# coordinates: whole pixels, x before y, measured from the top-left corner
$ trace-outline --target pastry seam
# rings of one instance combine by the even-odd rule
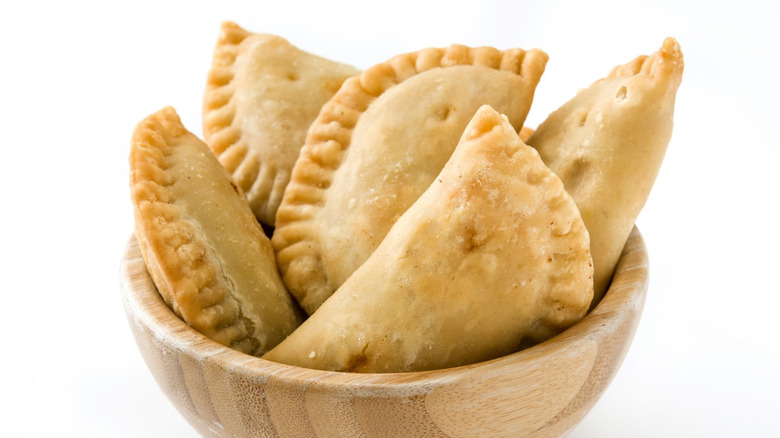
[[[199,237],[195,229],[199,225],[182,217],[182,208],[172,203],[168,187],[175,184],[175,180],[167,178],[164,172],[169,166],[166,162],[176,148],[173,144],[176,140],[186,135],[186,131],[177,130],[170,139],[160,133],[163,124],[173,122],[177,117],[172,109],[164,110],[163,121],[160,116],[143,122],[135,132],[131,160],[131,194],[135,204],[136,221],[143,226],[136,230],[137,237],[148,244],[140,246],[144,252],[150,249],[154,254],[144,254],[146,260],[157,259],[150,264],[150,272],[154,277],[162,296],[178,315],[208,337],[245,352],[247,343],[253,348],[259,341],[251,336],[249,321],[241,313],[241,304],[216,276],[217,269],[208,255],[208,243]],[[182,257],[184,251],[197,257]],[[170,279],[170,283],[161,280]]]

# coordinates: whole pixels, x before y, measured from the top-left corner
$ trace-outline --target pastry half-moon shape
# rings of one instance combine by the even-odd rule
[[[476,48],[454,45],[444,49],[428,49],[395,57],[345,81],[342,87],[324,107],[312,125],[277,214],[276,227],[272,241],[286,286],[309,314],[313,313],[372,253],[398,218],[433,181],[449,158],[469,120],[481,105],[488,104],[507,116],[516,131],[521,128],[530,107],[534,92],[548,59],[543,51],[517,49],[502,51],[487,47]]]
[[[676,92],[681,81],[683,70],[683,56],[679,45],[673,38],[667,38],[659,51],[649,56],[641,56],[624,65],[615,67],[607,77],[597,81],[554,112],[542,123],[528,140],[528,144],[537,149],[545,163],[559,176],[577,204],[590,234],[591,248],[595,271],[595,305],[607,290],[624,244],[649,194],[658,172],[671,136]]]
[[[558,177],[544,165],[536,151],[522,143],[513,125],[487,105],[474,116],[447,165],[420,198],[398,220],[376,250],[310,318],[288,338],[263,357],[269,360],[314,369],[360,372],[400,372],[436,369],[472,363],[498,357],[553,336],[585,316],[592,297],[592,266],[587,232],[576,206]]]
[[[322,107],[340,87],[344,80],[359,73],[355,68],[302,51],[278,36],[248,32],[232,22],[224,22],[216,45],[205,91],[203,113],[205,140],[244,192],[255,215],[263,224],[274,225],[276,212],[308,129]]]
[[[179,317],[206,336],[222,344],[253,355],[260,355],[279,343],[301,323],[303,314],[284,287],[278,274],[271,245],[238,188],[232,185],[229,176],[206,145],[183,127],[173,108],[166,108],[140,122],[133,134],[130,157],[131,193],[135,216],[135,233],[151,276],[164,300]]]

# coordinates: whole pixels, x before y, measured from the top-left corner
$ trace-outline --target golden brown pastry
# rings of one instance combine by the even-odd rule
[[[166,108],[142,121],[134,131],[130,153],[131,195],[134,206],[136,233],[144,259],[156,286],[167,304],[186,322],[206,336],[220,343],[250,354],[260,355],[280,342],[302,322],[302,313],[283,286],[277,270],[271,245],[238,188],[232,185],[229,176],[205,144],[185,129],[172,108]]]
[[[358,69],[304,52],[278,36],[251,33],[230,22],[224,22],[217,42],[205,92],[203,114],[205,140],[244,192],[256,217],[265,224],[273,226],[277,209],[308,129],[324,103],[328,101],[339,88],[344,80],[359,73]]]
[[[592,297],[592,266],[587,232],[575,205],[559,178],[544,165],[536,151],[522,143],[513,125],[487,105],[475,114],[447,165],[420,198],[396,222],[377,249],[303,325],[263,358],[287,364],[326,370],[364,372],[397,372],[427,370],[478,362],[513,352],[525,345],[543,341],[578,321],[586,312]]]
[[[519,132],[518,133],[518,134],[523,142],[527,142],[527,141],[531,136],[534,132],[534,129],[526,126],[523,126]]]
[[[515,130],[520,129],[527,115],[534,92],[547,61],[547,54],[538,50],[525,51],[520,49],[502,51],[487,47],[476,48],[454,45],[444,49],[428,49],[395,57],[347,80],[339,91],[323,108],[310,130],[277,214],[276,229],[272,240],[285,284],[306,311],[311,314],[368,258],[398,218],[434,180],[453,151],[467,123],[482,104],[489,104],[508,117]]]
[[[671,136],[675,97],[683,72],[683,55],[677,42],[669,37],[658,52],[649,56],[640,56],[629,63],[615,68],[608,76],[594,83],[550,115],[528,140],[528,144],[538,150],[543,160],[561,179],[578,206],[590,234],[591,248],[595,271],[595,291],[594,304],[598,302],[608,288],[614,269],[626,240],[654,182]]]

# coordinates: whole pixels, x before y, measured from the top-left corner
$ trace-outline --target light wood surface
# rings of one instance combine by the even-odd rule
[[[483,363],[436,371],[394,374],[360,374],[325,372],[278,364],[237,352],[207,339],[178,319],[162,301],[148,274],[134,237],[129,240],[122,265],[122,294],[129,322],[142,356],[166,396],[202,436],[303,437],[552,437],[566,435],[588,412],[612,380],[628,350],[643,309],[648,281],[648,261],[645,243],[636,227],[628,240],[609,291],[599,305],[578,324],[553,339],[517,353]]]

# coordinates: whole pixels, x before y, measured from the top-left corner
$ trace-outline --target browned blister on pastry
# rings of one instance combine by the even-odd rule
[[[302,312],[284,288],[277,271],[272,248],[239,189],[232,184],[229,176],[205,143],[186,130],[172,108],[166,108],[144,119],[134,130],[130,155],[131,195],[134,206],[136,233],[144,259],[155,284],[165,301],[182,319],[204,335],[220,343],[250,354],[260,355],[280,342],[302,322]]]
[[[454,45],[444,49],[429,49],[397,56],[348,80],[324,107],[312,125],[277,214],[276,229],[272,240],[285,284],[309,314],[313,313],[372,253],[398,218],[434,180],[453,151],[467,123],[482,104],[489,104],[507,116],[515,131],[521,128],[530,107],[534,92],[546,64],[547,56],[543,51],[514,49],[503,51],[488,47],[472,48]]]
[[[487,105],[477,112],[448,163],[418,200],[398,219],[376,250],[302,326],[263,358],[303,367],[340,371],[373,372],[398,372],[436,369],[477,362],[504,355],[548,338],[570,326],[584,316],[592,299],[592,263],[587,232],[575,205],[559,178],[544,165],[537,152],[520,141],[515,127]]]
[[[360,72],[355,68],[302,51],[278,36],[248,32],[232,22],[224,22],[215,50],[204,97],[203,119],[205,140],[231,174],[236,184],[243,190],[256,217],[265,224],[273,226],[277,209],[309,127],[316,117],[322,105],[330,99],[345,79]]]
[[[545,163],[559,176],[577,204],[590,234],[591,247],[595,270],[595,305],[606,291],[625,242],[639,213],[646,201],[659,169],[672,133],[672,123],[676,93],[683,74],[683,56],[677,41],[668,37],[659,51],[649,56],[641,56],[624,65],[615,67],[609,75],[582,91],[548,117],[528,140],[528,144],[537,149]]]

